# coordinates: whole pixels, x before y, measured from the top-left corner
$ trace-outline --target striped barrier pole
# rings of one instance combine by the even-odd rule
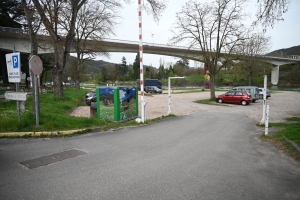
[[[146,121],[145,109],[146,103],[144,97],[144,80],[143,63],[143,50],[142,33],[142,9],[141,0],[138,0],[138,8],[139,26],[139,45],[140,63],[140,82],[141,100],[141,119],[143,123]]]

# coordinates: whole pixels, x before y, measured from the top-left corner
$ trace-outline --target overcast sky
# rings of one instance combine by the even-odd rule
[[[300,0],[291,0],[288,12],[283,15],[284,21],[276,22],[274,28],[268,28],[266,35],[271,36],[271,43],[272,45],[270,51],[300,45],[300,27],[299,23],[300,17],[299,12],[300,4]],[[163,44],[167,44],[172,35],[170,29],[175,20],[175,13],[181,10],[182,5],[188,0],[169,0],[167,8],[163,13],[158,23],[154,22],[153,17],[144,11],[142,13],[142,23],[143,27],[142,32],[143,38],[143,42],[148,43]],[[136,3],[125,5],[123,9],[121,9],[119,15],[121,15],[120,24],[115,30],[116,35],[109,37],[121,40],[138,41],[139,30],[138,25],[138,5],[136,0]],[[143,53],[143,65],[153,65],[151,66],[158,68],[159,66],[160,59],[163,59],[166,64],[170,63],[174,64],[179,58]],[[102,60],[114,63],[121,63],[122,56],[126,56],[127,64],[132,64],[135,59],[136,53],[110,53],[110,58],[102,57],[97,57],[97,60]],[[257,9],[257,0],[250,0],[246,5],[247,10],[245,11],[255,14]],[[192,68],[195,64],[191,60],[190,65]],[[206,0],[198,0],[203,2]]]

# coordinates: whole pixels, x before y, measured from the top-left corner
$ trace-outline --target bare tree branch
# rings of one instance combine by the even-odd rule
[[[259,8],[258,9],[256,16],[257,16],[257,20],[253,23],[257,25],[260,21],[265,29],[269,26],[274,27],[274,23],[277,21],[281,21],[284,20],[282,15],[287,12],[289,8],[290,0],[257,0]]]
[[[176,15],[176,21],[172,27],[173,37],[169,40],[173,44],[183,43],[190,48],[200,48],[202,52],[199,58],[193,58],[196,60],[204,62],[208,67],[211,78],[211,98],[215,98],[214,83],[214,77],[221,68],[223,66],[219,66],[219,63],[225,60],[233,59],[231,55],[239,44],[240,46],[240,41],[244,40],[246,36],[247,28],[243,26],[242,21],[246,16],[243,11],[243,5],[244,1],[240,0],[217,0],[207,3],[199,3],[195,0],[188,1]],[[225,56],[224,52],[228,53]]]

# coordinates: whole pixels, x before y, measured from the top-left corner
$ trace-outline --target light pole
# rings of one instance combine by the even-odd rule
[[[154,34],[152,32],[152,41],[154,47]]]
[[[169,77],[168,80],[168,115],[171,114],[171,105],[170,101],[171,97],[171,90],[170,92],[171,84],[171,79],[178,79],[187,78],[185,77]]]

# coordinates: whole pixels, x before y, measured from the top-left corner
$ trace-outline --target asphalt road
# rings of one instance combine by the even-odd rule
[[[89,199],[123,199],[137,200],[146,199],[277,199],[300,199],[300,166],[289,158],[284,156],[276,149],[257,139],[263,130],[255,126],[256,122],[244,116],[229,114],[204,113],[171,118],[149,125],[121,129],[114,131],[103,132],[63,138],[39,139],[0,139],[0,199]],[[84,154],[47,165],[30,169],[20,163],[33,159],[54,154],[53,159],[62,158],[55,153],[64,152],[71,149],[81,150]]]

